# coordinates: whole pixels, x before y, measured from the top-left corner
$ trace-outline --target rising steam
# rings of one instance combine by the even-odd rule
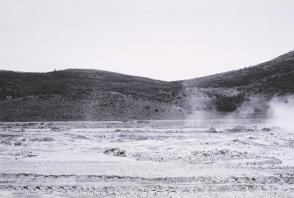
[[[294,96],[292,95],[293,96],[281,97],[276,97],[272,99],[269,103],[270,108],[269,111],[269,116],[271,117],[269,122],[271,125],[280,127],[288,129],[294,129]]]

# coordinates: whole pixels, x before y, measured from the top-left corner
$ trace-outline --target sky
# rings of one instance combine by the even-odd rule
[[[98,69],[163,80],[178,80],[199,77],[254,65],[271,59],[294,49],[294,0],[0,0],[0,70],[9,70],[31,72],[44,72],[72,68]]]

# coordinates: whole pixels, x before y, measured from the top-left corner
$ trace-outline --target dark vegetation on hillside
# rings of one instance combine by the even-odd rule
[[[205,88],[215,87],[238,88],[243,91],[254,93],[279,94],[285,94],[294,92],[294,51],[288,53],[270,61],[252,67],[248,67],[243,69],[214,75],[206,77],[198,78],[185,81],[188,86],[193,86]]]
[[[180,83],[171,83],[139,77],[124,75],[110,72],[94,70],[84,70],[71,69],[46,73],[27,73],[4,71],[0,72],[0,121],[7,121],[56,120],[111,120],[134,119],[160,119],[172,114],[183,117],[183,109],[176,106],[176,100],[183,89]]]
[[[203,107],[203,109],[213,109],[219,112],[232,112],[236,110],[253,95],[263,95],[269,98],[275,95],[285,95],[294,93],[294,52],[290,52],[277,58],[259,65],[238,70],[205,77],[182,81],[168,82],[126,75],[110,72],[95,70],[86,70],[72,69],[43,73],[29,73],[6,71],[0,71],[0,121],[28,121],[37,120],[41,121],[58,120],[117,120],[140,119],[180,119],[185,118],[186,113],[191,113],[191,101],[196,101],[199,94],[207,96],[211,101],[207,103],[209,107]]]
[[[245,95],[243,94],[239,94],[234,96],[230,96],[222,95],[217,94],[215,100],[214,98],[213,102],[215,106],[217,111],[222,112],[232,112],[236,110],[238,110],[236,109],[242,105],[242,104],[246,99]]]
[[[0,99],[4,100],[8,98],[15,98],[35,95],[51,95],[53,94],[80,98],[82,97],[101,92],[113,92],[120,93],[124,95],[131,95],[135,97],[140,97],[152,100],[156,100],[164,102],[170,102],[178,93],[182,88],[180,83],[170,83],[144,78],[125,75],[109,72],[93,70],[82,70],[72,69],[46,73],[24,73],[4,71],[0,73]]]

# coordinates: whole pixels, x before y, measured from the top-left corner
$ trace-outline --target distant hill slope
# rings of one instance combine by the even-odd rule
[[[255,66],[233,71],[200,78],[172,82],[168,82],[98,70],[70,69],[45,73],[30,73],[6,71],[0,71],[0,121],[52,121],[75,120],[118,120],[141,119],[182,119],[198,109],[222,112],[233,112],[249,101],[251,96],[262,95],[268,99],[274,95],[284,95],[294,93],[294,52],[290,52],[272,60]]]
[[[178,95],[182,88],[180,83],[170,83],[162,81],[145,78],[126,75],[110,72],[94,70],[69,69],[65,70],[46,73],[28,73],[5,71],[0,71],[0,121],[62,120],[102,120],[133,119],[153,119],[168,118],[170,114],[176,115],[183,114],[183,109],[173,103],[174,98]]]
[[[278,94],[294,93],[294,50],[270,61],[254,66],[234,71],[223,73],[217,74],[210,76],[188,80],[182,81],[186,86],[207,88],[208,87],[218,87],[237,88],[241,88],[246,90],[246,91],[258,93],[267,93]]]
[[[180,89],[179,84],[174,84],[175,86],[167,82],[140,77],[133,76],[98,70],[69,69],[60,71],[45,73],[28,73],[5,71],[0,72],[0,98],[4,99],[10,96],[13,98],[31,95],[48,95],[52,94],[67,95],[80,96],[101,91],[108,92],[116,92],[128,95],[134,95],[151,99],[166,100],[166,95],[173,94]],[[173,91],[169,88],[173,86]]]

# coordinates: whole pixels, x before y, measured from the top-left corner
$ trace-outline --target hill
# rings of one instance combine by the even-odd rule
[[[244,89],[249,92],[281,94],[292,93],[294,92],[294,50],[270,61],[254,66],[242,69],[200,78],[192,79],[183,81],[187,86],[207,88],[208,87],[218,87],[235,88]]]
[[[213,106],[218,111],[223,112],[244,111],[244,108],[250,109],[251,114],[257,114],[259,113],[266,114],[268,106],[267,104],[273,97],[290,95],[294,93],[294,51],[291,51],[272,60],[253,66],[238,70],[217,74],[205,77],[198,78],[181,81],[187,91],[191,93],[195,89],[200,90],[210,97],[211,99],[207,106]]]
[[[0,71],[0,120],[4,121],[59,120],[102,120],[133,119],[159,119],[166,116],[170,112],[174,114],[178,112],[181,114],[181,109],[174,105],[172,101],[181,89],[181,84],[167,82],[103,71],[93,70],[87,70],[69,69],[65,70],[45,73],[28,73],[5,71]]]
[[[205,77],[180,81],[168,82],[104,71],[96,70],[70,69],[45,73],[30,73],[7,71],[0,71],[0,121],[53,121],[76,120],[119,120],[142,119],[183,119],[199,111],[222,113],[242,112],[244,108],[252,108],[251,115],[266,111],[266,103],[273,97],[277,95],[288,95],[294,93],[294,50],[267,62],[254,66],[234,71],[217,74]]]

